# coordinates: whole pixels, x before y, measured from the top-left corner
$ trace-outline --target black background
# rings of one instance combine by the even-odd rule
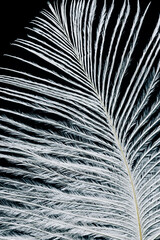
[[[3,61],[3,54],[7,52],[10,48],[10,43],[11,43],[17,38],[23,38],[24,35],[26,31],[24,27],[28,26],[30,21],[36,16],[38,15],[40,11],[44,8],[47,8],[47,0],[1,0],[0,3],[0,61]],[[146,5],[151,1],[151,5],[146,18],[145,22],[146,34],[148,33],[151,27],[152,29],[152,24],[154,25],[156,20],[158,16],[159,8],[158,0],[140,0],[140,4],[142,9],[144,9]],[[130,0],[130,3],[136,5],[137,0]],[[116,4],[121,4],[122,0],[115,0]],[[97,5],[100,5],[103,1],[101,0],[97,0]],[[145,34],[144,37],[145,39]]]
[[[29,23],[34,17],[38,15],[41,10],[47,7],[47,0],[6,0],[2,1],[2,0],[0,2],[0,60],[3,61],[3,54],[9,51],[10,49],[10,43],[11,43],[17,38],[23,38],[25,34],[26,30],[25,29],[29,24]]]
[[[30,21],[34,20],[34,17],[39,15],[40,11],[43,9],[48,8],[47,4],[48,0],[6,0],[2,1],[0,0],[0,66],[2,66],[5,61],[3,54],[10,52],[11,48],[10,43],[12,43],[15,39],[20,38],[25,38],[27,31],[25,27],[29,26]],[[156,23],[158,19],[159,8],[158,4],[158,0],[151,0],[153,1],[145,0],[139,0],[141,5],[142,13],[150,1],[151,4],[147,14],[144,22],[141,37],[137,40],[139,41],[138,46],[138,52],[136,48],[136,53],[143,51],[144,47],[148,41],[150,37]],[[0,104],[4,108],[10,109],[25,113],[41,115],[42,113],[37,112],[33,112],[33,109],[30,109],[19,106],[11,104],[11,102],[1,101]],[[40,128],[53,131],[56,129],[51,129],[51,126],[45,125],[38,125],[36,121],[36,123],[31,122],[27,119],[26,123],[35,128]],[[130,0],[131,4],[136,10],[137,0]],[[9,163],[5,160],[1,160],[1,166],[8,166]],[[116,5],[120,6],[121,8],[123,0],[115,0]],[[97,0],[97,6],[99,7],[103,5],[103,0]],[[48,117],[56,119],[63,121],[59,116],[54,115],[54,117],[46,115]],[[47,76],[45,71],[45,76],[41,76],[42,72],[39,72],[40,76],[50,79],[51,76]],[[16,115],[14,119],[24,123],[24,119],[16,119]],[[123,90],[121,94],[122,96],[125,89],[121,89]],[[112,0],[108,0],[106,1],[111,3]],[[24,67],[27,73],[27,66]],[[132,16],[136,12],[131,12]],[[31,67],[30,68],[28,72],[30,73]],[[135,59],[135,66],[137,62]],[[8,113],[7,115],[9,118],[10,116]],[[14,53],[18,55],[16,51]],[[6,65],[8,67],[8,61]],[[156,93],[155,96],[156,99]]]

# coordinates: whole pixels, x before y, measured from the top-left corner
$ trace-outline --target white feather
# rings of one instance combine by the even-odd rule
[[[76,1],[61,0],[62,2],[55,1],[48,4],[48,10],[43,10],[40,16],[32,21],[33,27],[27,27],[28,35],[25,39],[17,39],[13,44],[14,48],[22,50],[17,56],[10,54],[5,55],[17,64],[13,67],[1,68],[0,82],[4,84],[0,86],[1,101],[9,104],[1,105],[0,146],[0,156],[5,162],[0,167],[0,240],[21,240],[82,239],[131,240],[152,240],[158,239],[160,232],[160,197],[159,190],[160,186],[159,169],[160,163],[159,142],[159,95],[156,90],[159,83],[159,67],[156,63],[159,52],[159,18],[151,36],[140,57],[137,65],[134,69],[130,80],[125,77],[132,64],[131,58],[136,50],[136,46],[149,5],[142,15],[138,1],[135,16],[130,15],[132,9],[128,1],[124,2],[117,16],[115,12],[116,2],[108,6],[105,0],[99,18],[97,15],[96,0],[86,2],[82,0]],[[111,33],[107,30],[115,17],[114,27]],[[123,39],[123,34],[128,27],[127,36]],[[123,51],[121,45],[122,38],[125,43]],[[130,27],[127,22],[128,18],[132,18]],[[119,65],[115,64],[118,57]],[[94,28],[96,24],[96,33]]]

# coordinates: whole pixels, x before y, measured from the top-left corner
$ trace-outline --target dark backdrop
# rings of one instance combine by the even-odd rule
[[[0,0],[0,66],[2,66],[6,58],[2,56],[5,53],[9,53],[11,48],[10,45],[16,38],[22,38],[26,36],[26,32],[25,27],[27,27],[32,19],[39,14],[42,9],[47,7],[47,0]],[[138,46],[139,50],[143,50],[146,42],[148,42],[147,38],[148,39],[158,18],[158,14],[159,10],[158,4],[159,0],[152,0],[150,8],[144,22],[143,29],[143,33],[140,38]],[[30,113],[27,108],[21,108],[15,104],[7,103],[7,101],[1,101],[0,104],[2,106],[5,108],[14,110],[21,112],[28,112],[31,114],[36,114],[30,110]],[[143,11],[144,9],[150,1],[148,0],[139,0]],[[27,119],[27,123],[34,127],[39,127],[44,129],[46,127],[46,131],[49,127],[48,126],[36,126],[30,124],[34,124],[29,122]],[[0,166],[7,166],[8,162],[4,158],[4,163],[1,159]],[[136,0],[130,0],[130,3],[136,7]],[[121,4],[123,0],[115,0],[116,4]],[[98,6],[104,1],[102,0],[97,0]],[[50,76],[46,76],[46,71],[45,76],[41,76],[50,79]],[[31,67],[30,68],[28,72],[30,73]],[[135,59],[135,66],[137,63]],[[54,120],[56,117],[54,114]],[[55,129],[49,129],[53,131]],[[6,116],[10,117],[9,114]],[[6,67],[9,63],[8,61]],[[18,119],[19,121],[22,119]],[[106,0],[111,1],[112,0]],[[140,51],[135,51],[138,52]],[[9,61],[11,60],[6,60]]]
[[[29,22],[36,16],[37,16],[40,11],[47,6],[47,0],[1,0],[0,3],[0,57],[2,62],[2,55],[7,52],[10,48],[10,43],[11,43],[17,38],[21,38],[25,34],[25,30],[24,27],[28,26]]]
[[[47,5],[48,0],[1,0],[0,3],[0,60],[3,61],[2,55],[7,52],[10,48],[10,43],[12,43],[16,38],[20,38],[24,36],[25,32],[24,27],[28,26],[30,21],[44,8],[48,6]],[[157,18],[159,10],[160,10],[158,6],[158,0],[139,0],[142,7],[143,8],[151,1],[151,5],[145,21],[146,30],[146,34],[155,22]],[[122,0],[115,0],[116,4],[121,4]],[[136,5],[136,0],[130,0],[130,3]],[[97,4],[100,5],[103,1],[104,0],[97,0]],[[108,0],[109,2],[112,0]],[[145,39],[145,34],[144,37]]]

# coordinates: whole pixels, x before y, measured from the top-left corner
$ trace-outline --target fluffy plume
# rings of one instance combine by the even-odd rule
[[[132,7],[126,0],[117,11],[114,1],[110,4],[105,0],[101,9],[97,8],[96,0],[85,1],[81,0],[75,1],[62,0],[48,4],[48,9],[41,12],[40,16],[33,20],[32,27],[28,27],[28,34],[26,39],[17,39],[14,43],[15,54],[6,55],[10,58],[10,66],[1,69],[0,81],[1,115],[0,154],[1,160],[0,173],[0,240],[69,240],[73,239],[120,240],[151,240],[160,239],[160,179],[159,175],[160,169],[159,136],[160,109],[158,88],[159,84],[159,67],[158,60],[160,35],[159,34],[160,19],[158,19],[149,39],[141,51],[137,52],[137,45],[149,6],[142,10],[138,1],[136,11],[132,11]],[[137,54],[138,58],[135,63],[133,57]]]

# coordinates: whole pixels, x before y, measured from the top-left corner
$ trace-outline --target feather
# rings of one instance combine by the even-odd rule
[[[99,11],[96,0],[86,2],[82,0],[76,1],[61,0],[48,3],[48,10],[43,10],[40,15],[32,21],[32,27],[27,27],[28,34],[25,39],[18,39],[11,45],[19,53],[6,55],[10,60],[11,66],[1,67],[0,85],[1,113],[0,156],[2,160],[0,168],[0,240],[34,239],[38,240],[65,239],[148,240],[159,239],[160,233],[160,195],[159,190],[160,186],[159,131],[160,113],[159,94],[156,89],[159,85],[159,65],[158,58],[160,37],[159,33],[160,17],[137,61],[137,65],[133,64],[132,59],[134,55],[149,6],[142,10],[138,1],[135,15],[131,14],[132,7],[128,1],[124,1],[117,15],[116,4],[114,0],[110,5],[105,0]]]

